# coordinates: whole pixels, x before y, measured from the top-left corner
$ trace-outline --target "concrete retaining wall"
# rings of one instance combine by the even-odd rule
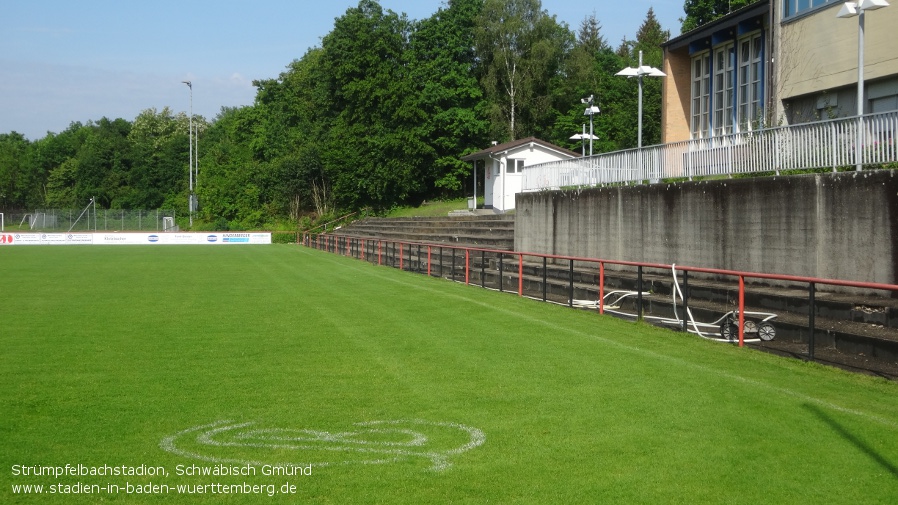
[[[518,194],[516,202],[515,251],[682,265],[849,280],[898,284],[898,175],[893,171],[874,171],[737,179]]]

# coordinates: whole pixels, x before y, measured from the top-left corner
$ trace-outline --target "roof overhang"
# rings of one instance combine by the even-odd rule
[[[562,147],[553,144],[533,137],[526,138],[495,145],[489,148],[460,157],[462,161],[478,161],[476,160],[495,158],[504,153],[524,147],[535,145],[556,153],[565,158],[572,158],[579,157],[579,154]]]
[[[723,30],[735,27],[744,26],[744,23],[760,16],[768,14],[770,9],[770,0],[763,0],[747,6],[746,6],[716,20],[669,40],[661,45],[661,47],[670,51],[676,51],[688,47],[697,42],[700,42]]]

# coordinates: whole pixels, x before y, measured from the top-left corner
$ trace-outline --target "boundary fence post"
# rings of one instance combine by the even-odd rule
[[[485,289],[485,251],[481,249],[481,287]]]
[[[569,263],[569,301],[568,306],[573,308],[574,288],[574,260],[570,258]]]
[[[504,281],[503,283],[504,277],[503,259],[504,253],[500,252],[498,256],[499,262],[499,291],[504,293],[503,287]]]
[[[744,315],[745,293],[744,275],[739,275],[739,347],[744,347],[744,324],[745,320]]]
[[[684,270],[683,275],[682,297],[683,297],[684,312],[682,328],[682,331],[688,331],[688,327],[687,318],[689,313],[688,306],[689,293],[688,286],[688,270]]]
[[[815,351],[815,298],[816,286],[814,282],[810,282],[809,286],[809,359],[813,362]]]
[[[643,268],[640,264],[637,268],[638,277],[637,280],[637,320],[642,322],[643,318],[643,298],[642,294],[643,290]]]
[[[453,281],[455,280],[455,276],[456,256],[456,250],[453,246],[452,251],[452,260],[450,276]]]

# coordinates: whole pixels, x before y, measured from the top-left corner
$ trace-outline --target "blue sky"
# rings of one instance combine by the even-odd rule
[[[335,19],[359,3],[355,0],[270,0],[261,2],[160,0],[141,2],[122,0],[27,0],[0,3],[0,133],[20,132],[32,141],[65,129],[71,122],[120,117],[131,121],[144,109],[169,107],[176,112],[189,110],[190,94],[182,80],[193,81],[193,112],[213,120],[223,106],[251,105],[255,96],[254,79],[276,78],[292,60],[301,58],[308,48],[320,45],[321,38],[331,31]],[[543,8],[575,30],[588,14],[595,13],[607,41],[616,47],[624,37],[632,39],[651,6],[663,28],[679,35],[679,18],[683,16],[683,0],[632,0],[627,2],[543,0]],[[382,7],[419,19],[428,18],[443,4],[443,0],[380,0]]]

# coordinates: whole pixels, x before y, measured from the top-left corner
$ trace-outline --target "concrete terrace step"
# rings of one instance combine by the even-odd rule
[[[439,218],[428,217],[416,218],[369,218],[355,222],[334,232],[335,234],[395,241],[431,243],[473,246],[506,250],[512,249],[514,244],[514,217],[502,215],[467,216]]]

